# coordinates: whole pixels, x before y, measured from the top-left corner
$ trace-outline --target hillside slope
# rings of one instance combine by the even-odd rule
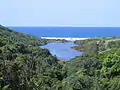
[[[38,46],[46,44],[46,40],[45,39],[41,39],[31,35],[25,35],[24,33],[20,33],[7,28],[0,25],[0,38],[8,39],[10,41],[6,43],[13,43],[11,44],[17,43],[21,43],[35,46]]]
[[[37,79],[38,78],[44,79],[48,79],[52,80],[52,78],[56,80],[54,76],[50,77],[51,76],[47,74],[51,74],[50,69],[53,69],[54,71],[54,66],[58,67],[57,66],[58,60],[50,54],[48,50],[46,49],[42,49],[38,46],[46,43],[46,41],[45,40],[29,35],[24,35],[26,34],[16,32],[9,29],[5,27],[1,26],[0,27],[0,90],[6,86],[8,87],[8,90],[32,90],[38,86],[34,85]],[[45,83],[47,81],[42,80],[41,83],[44,83],[40,88],[39,86],[40,90],[41,90],[41,88],[47,85],[48,86],[53,82],[46,84]],[[35,78],[36,80],[34,80]],[[47,86],[46,88],[48,88]]]

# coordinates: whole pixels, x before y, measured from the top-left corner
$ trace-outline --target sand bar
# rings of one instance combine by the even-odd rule
[[[79,38],[67,37],[40,37],[43,39],[55,39],[64,40],[71,41],[82,40],[91,39],[89,38]]]

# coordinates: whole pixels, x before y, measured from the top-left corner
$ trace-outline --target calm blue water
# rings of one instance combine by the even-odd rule
[[[83,54],[82,52],[78,52],[78,51],[71,49],[71,47],[76,46],[78,46],[72,42],[60,43],[61,42],[56,42],[54,43],[48,43],[47,45],[41,46],[39,47],[44,48],[50,49],[48,50],[50,51],[52,55],[56,55],[57,57],[58,58],[66,60],[69,60],[75,57]]]
[[[16,31],[22,32],[27,34],[31,34],[39,37],[98,37],[113,36],[120,36],[120,27],[9,27],[12,29]]]

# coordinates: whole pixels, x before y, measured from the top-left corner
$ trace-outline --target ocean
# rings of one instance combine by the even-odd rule
[[[97,37],[107,37],[116,36],[120,36],[120,27],[7,27],[12,29],[13,29],[13,30],[27,34],[31,34],[36,36],[39,37],[71,37],[80,38],[84,37],[82,38]]]

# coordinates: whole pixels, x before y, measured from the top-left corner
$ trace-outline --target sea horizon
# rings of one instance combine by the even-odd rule
[[[76,38],[88,38],[103,37],[114,37],[112,36],[120,37],[120,27],[34,27],[30,26],[32,27],[7,27],[15,31],[21,32],[27,34],[31,34],[38,37],[60,37],[67,38],[65,37]]]

